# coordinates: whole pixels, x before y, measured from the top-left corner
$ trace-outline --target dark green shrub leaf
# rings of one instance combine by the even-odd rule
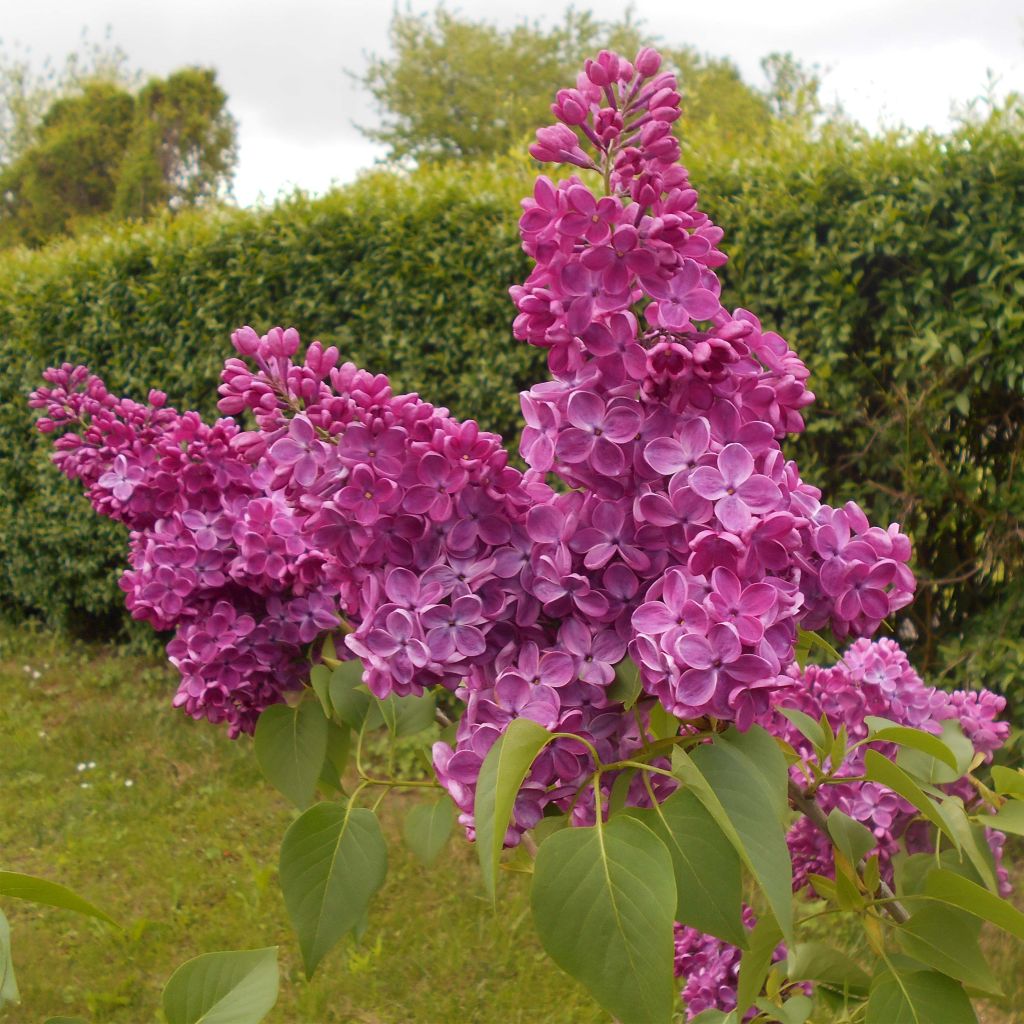
[[[906,799],[947,836],[956,848],[960,849],[960,842],[935,802],[928,797],[914,780],[897,765],[887,759],[877,751],[867,750],[865,754],[865,775],[870,779],[886,786]]]
[[[1002,807],[996,815],[980,819],[986,826],[1024,837],[1024,801],[1016,801],[1010,800]]]
[[[796,981],[813,981],[825,984],[840,991],[848,991],[852,993],[866,992],[871,978],[860,966],[845,953],[819,942],[810,941],[798,944],[789,954],[787,962],[787,978]]]
[[[10,930],[8,921],[5,915],[0,910],[0,1010],[6,1005],[18,1003],[20,999],[19,991],[16,981],[10,943]]]
[[[911,919],[899,928],[899,940],[905,952],[917,960],[971,987],[998,996],[1003,994],[983,955],[979,943],[981,923],[977,918],[942,904],[925,904],[912,914]]]
[[[330,701],[329,690],[331,675],[331,671],[326,665],[320,664],[312,667],[310,673],[310,682],[313,689],[321,703],[325,717],[329,718],[333,717],[333,708]]]
[[[963,989],[956,981],[936,971],[897,969],[895,973],[886,968],[878,972],[873,979],[866,1010],[866,1024],[973,1024],[977,1024],[977,1018]]]
[[[96,917],[115,925],[118,924],[110,916],[68,888],[58,883],[24,874],[0,870],[0,895],[69,910],[83,915]]]
[[[737,991],[737,1015],[741,1018],[753,1003],[762,990],[770,968],[774,951],[782,937],[782,933],[774,917],[769,913],[761,917],[750,934],[747,950],[742,954]]]
[[[1002,794],[1024,797],[1024,772],[1000,766],[993,766],[992,771],[992,777],[996,791]]]
[[[829,832],[835,845],[854,868],[877,844],[877,840],[870,830],[860,822],[856,821],[837,809],[833,809],[829,814],[827,820]]]
[[[1024,915],[1011,904],[970,880],[945,869],[936,869],[926,877],[924,890],[925,894],[990,922],[1009,933],[1024,940]]]
[[[774,740],[764,734],[771,748],[760,738],[740,745],[721,735],[713,743],[700,746],[691,756],[677,747],[673,752],[673,771],[707,809],[723,833],[730,841],[764,892],[786,938],[792,942],[792,869],[780,806],[785,810],[787,772],[783,756]],[[765,770],[747,754],[759,750],[767,754]]]
[[[804,737],[810,741],[815,750],[821,753],[826,752],[826,740],[824,731],[817,721],[799,709],[785,707],[777,709]]]
[[[645,823],[662,841],[672,857],[677,893],[676,920],[742,947],[746,945],[746,933],[741,919],[743,895],[739,856],[710,813],[692,792],[681,788],[661,804],[650,808],[631,808],[625,813]]]
[[[641,694],[642,690],[639,667],[632,658],[626,657],[615,666],[615,679],[606,691],[608,699],[622,703],[627,711],[632,708]]]
[[[357,658],[344,662],[331,673],[329,684],[329,696],[334,712],[340,720],[354,730],[358,732],[362,726],[371,703],[371,697],[362,686],[363,664]]]
[[[962,772],[955,754],[942,740],[930,733],[909,727],[897,725],[885,719],[867,715],[865,721],[869,728],[869,740],[885,742],[911,748],[926,754],[944,763],[959,776]]]

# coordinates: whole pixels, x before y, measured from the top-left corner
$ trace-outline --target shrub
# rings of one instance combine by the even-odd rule
[[[778,144],[728,168],[698,168],[710,214],[729,233],[731,262],[724,268],[725,286],[806,354],[819,404],[796,451],[808,475],[836,497],[849,496],[856,480],[873,519],[901,519],[915,540],[922,592],[897,628],[927,671],[951,657],[953,679],[1005,688],[1020,680],[1015,626],[1024,610],[1021,579],[1024,488],[1019,470],[1024,419],[1024,347],[1020,342],[1024,288],[1024,141],[1018,113],[1008,109],[952,134]],[[116,578],[124,547],[113,528],[97,531],[85,503],[47,468],[45,446],[33,436],[23,400],[46,364],[65,359],[91,364],[115,390],[140,396],[159,381],[176,405],[208,411],[229,330],[246,319],[261,329],[280,321],[339,346],[346,357],[391,375],[397,387],[418,390],[511,439],[519,415],[514,395],[540,372],[537,351],[507,344],[514,310],[503,292],[527,270],[510,215],[522,190],[522,170],[509,163],[502,168],[401,176],[378,174],[321,200],[296,197],[270,210],[183,217],[29,254],[11,254],[0,263],[0,353],[6,370],[0,388],[0,594],[11,615],[41,614],[60,624],[115,630],[124,621]],[[992,657],[992,637],[1010,657]]]

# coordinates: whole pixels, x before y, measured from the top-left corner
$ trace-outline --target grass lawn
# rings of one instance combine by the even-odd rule
[[[413,859],[400,840],[401,818],[415,796],[391,795],[381,811],[391,847],[388,879],[371,908],[370,927],[359,946],[347,940],[330,953],[311,982],[306,982],[275,876],[279,842],[294,813],[259,775],[248,740],[230,742],[219,727],[194,722],[168,706],[176,683],[172,669],[157,660],[52,639],[42,632],[0,632],[0,777],[4,790],[0,832],[0,867],[38,874],[68,884],[108,911],[124,926],[122,931],[67,913],[5,900],[22,1003],[0,1013],[5,1024],[39,1024],[51,1015],[80,1016],[93,1023],[144,1024],[157,1020],[161,987],[179,963],[201,952],[280,945],[281,997],[267,1024],[439,1024],[471,1022],[511,1024],[606,1024],[608,1017],[546,958],[533,934],[523,877],[503,875],[503,896],[496,916],[484,901],[472,849],[457,836],[435,869],[426,870]],[[1024,970],[1020,947],[992,939],[997,969],[1016,1005],[1024,1006]],[[986,1024],[1024,1019],[986,1008]]]

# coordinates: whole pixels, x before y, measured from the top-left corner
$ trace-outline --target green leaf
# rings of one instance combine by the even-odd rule
[[[980,821],[987,826],[1008,833],[1024,836],[1024,802],[1018,801],[1007,801],[997,814],[990,816],[981,816]]]
[[[331,670],[324,664],[312,666],[310,673],[310,683],[321,703],[325,717],[331,718],[333,714],[333,708],[330,701],[329,690],[331,675]]]
[[[884,785],[905,798],[938,828],[959,849],[961,844],[937,805],[924,793],[920,787],[905,771],[878,752],[870,749],[865,752],[865,773],[868,778]]]
[[[393,694],[383,698],[373,697],[374,703],[384,723],[392,735],[397,735],[398,723],[398,710],[397,703],[398,699]]]
[[[426,692],[417,696],[393,697],[395,705],[395,721],[394,732],[397,738],[411,736],[430,728],[435,722],[436,699],[434,693]]]
[[[836,846],[854,868],[877,844],[877,840],[870,830],[860,822],[853,819],[837,809],[833,809],[828,816],[827,822],[829,832]]]
[[[701,745],[690,755],[677,746],[673,752],[673,772],[703,804],[733,846],[764,892],[786,938],[792,942],[792,867],[786,842],[786,827],[779,812],[780,802],[785,808],[787,772],[783,756],[774,740],[767,736],[771,749],[760,739],[740,745],[727,739],[728,734],[716,738],[714,743]],[[756,750],[773,751],[767,758],[767,772],[747,754]],[[783,768],[780,781],[778,768],[780,763]],[[746,736],[759,730],[755,727]]]
[[[662,841],[672,856],[677,894],[676,920],[742,947],[746,946],[746,932],[742,923],[743,891],[739,856],[710,813],[693,793],[685,789],[679,789],[661,804],[650,808],[629,808],[626,813],[647,825]]]
[[[780,1006],[765,997],[754,1001],[757,1008],[762,1011],[765,1019],[782,1024],[805,1024],[813,1009],[814,1005],[812,1000],[803,994],[798,994],[785,1001]]]
[[[432,865],[449,839],[455,823],[455,807],[449,796],[445,795],[435,802],[419,804],[411,809],[405,819],[403,832],[406,843],[417,857],[427,866]]]
[[[188,961],[175,971],[164,989],[162,1005],[168,1024],[258,1024],[274,1006],[278,997],[278,979],[277,946],[264,949],[208,953]]]
[[[828,656],[831,661],[836,662],[842,661],[842,657],[835,647],[814,631],[809,631],[798,628],[797,647],[805,652],[805,656],[815,649]]]
[[[497,867],[518,792],[536,756],[552,738],[552,734],[529,719],[517,718],[511,722],[505,732],[491,748],[480,769],[475,796],[474,809],[477,848],[485,889],[492,900],[496,897]]]
[[[15,975],[10,942],[10,930],[8,921],[5,915],[0,910],[0,1009],[9,1004],[15,1004],[21,1001]]]
[[[664,708],[660,701],[650,704],[648,728],[654,740],[671,738],[679,734],[680,721]]]
[[[1024,940],[1024,915],[1011,904],[970,880],[945,869],[936,869],[926,877],[924,890],[925,894],[990,922],[1009,933]]]
[[[626,711],[634,706],[642,691],[639,667],[632,658],[626,657],[615,666],[615,679],[605,692],[609,700],[623,704]]]
[[[942,722],[942,734],[941,741],[953,755],[956,762],[955,767],[950,767],[947,761],[941,760],[924,751],[907,747],[900,750],[896,762],[907,772],[923,782],[934,785],[940,785],[954,782],[967,772],[975,753],[973,745],[964,735],[958,721],[951,721]]]
[[[991,771],[993,782],[997,793],[1024,797],[1024,771],[1014,770],[1001,766],[994,766]]]
[[[0,895],[69,910],[81,914],[98,918],[117,926],[117,922],[104,912],[68,888],[58,883],[29,875],[5,871],[0,871]]]
[[[971,823],[967,816],[961,798],[949,796],[945,798],[940,805],[940,810],[951,829],[958,838],[961,848],[966,854],[984,885],[994,892],[998,891],[994,859],[982,827]]]
[[[1000,996],[1002,992],[983,955],[979,943],[981,922],[972,916],[943,904],[931,903],[920,907],[898,931],[899,942],[908,955],[937,970],[981,991]]]
[[[329,695],[331,704],[338,718],[357,732],[362,726],[371,703],[371,697],[362,687],[363,663],[356,658],[344,662],[330,674]]]
[[[342,777],[347,765],[351,747],[351,729],[346,725],[339,726],[333,720],[328,722],[328,734],[325,758],[321,770],[318,781],[335,790],[343,792],[342,783]]]
[[[824,732],[820,724],[810,716],[798,709],[792,708],[778,708],[779,713],[783,715],[813,746],[817,751],[822,752],[826,750],[826,740]]]
[[[294,707],[283,704],[274,705],[263,711],[257,723],[255,733],[255,753],[260,769],[269,782],[291,802],[301,809],[306,808],[312,801],[327,751],[328,737],[328,723],[319,704],[307,700]]]
[[[531,903],[536,927],[544,948],[559,966],[582,983],[605,1009],[623,1024],[669,1024],[677,994],[673,970],[673,924],[676,896],[671,856],[661,841],[645,826],[629,816],[620,816],[600,827],[566,829],[548,837],[539,848],[531,890]]]
[[[869,741],[887,742],[920,751],[942,762],[954,771],[959,771],[956,755],[942,740],[930,733],[909,727],[897,725],[883,718],[868,716],[864,719],[869,728]]]
[[[737,991],[737,1015],[742,1017],[751,1006],[761,992],[771,966],[773,953],[782,938],[782,933],[774,916],[769,913],[764,915],[758,920],[749,937],[749,948],[741,957]]]
[[[956,981],[938,972],[929,970],[914,971],[899,969],[894,972],[886,968],[877,973],[873,979],[866,1010],[866,1024],[960,1024],[977,1024],[977,1018],[963,989]]]
[[[348,809],[340,803],[320,803],[310,808],[291,825],[283,840],[280,858],[280,882],[289,916],[298,935],[307,977],[311,977],[322,958],[338,940],[353,929],[384,880],[387,868],[387,848],[378,820],[370,810],[363,808]]]
[[[799,943],[790,953],[787,962],[787,978],[796,981],[817,981],[836,989],[853,993],[866,991],[870,983],[869,975],[845,953],[817,941]]]

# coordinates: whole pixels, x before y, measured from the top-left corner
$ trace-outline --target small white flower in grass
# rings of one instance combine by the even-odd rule
[[[76,765],[76,770],[80,773],[87,770],[88,766],[85,762],[81,762]]]
[[[89,761],[87,767],[90,769],[94,769],[96,766],[96,762],[92,761]]]
[[[131,779],[125,779],[124,783],[125,787],[131,788],[134,784],[134,781]]]
[[[92,788],[92,784],[86,782],[82,782],[81,784],[80,782],[80,788],[85,789]]]

